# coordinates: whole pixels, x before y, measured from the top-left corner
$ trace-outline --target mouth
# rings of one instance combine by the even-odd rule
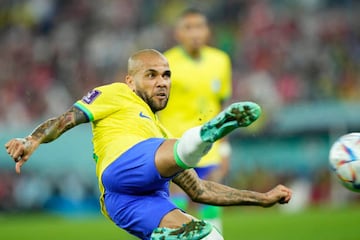
[[[168,97],[166,93],[164,92],[160,92],[155,95],[155,96],[160,99],[167,99]]]

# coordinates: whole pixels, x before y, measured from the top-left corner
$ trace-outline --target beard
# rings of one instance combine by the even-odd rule
[[[153,113],[154,113],[163,109],[166,107],[168,101],[168,97],[165,97],[167,98],[161,100],[157,99],[156,100],[156,96],[149,96],[147,93],[139,91],[135,91],[135,92],[139,97],[143,99],[143,101],[147,103],[148,107],[149,106]]]

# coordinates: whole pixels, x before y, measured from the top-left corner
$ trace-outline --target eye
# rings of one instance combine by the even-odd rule
[[[148,78],[152,79],[156,77],[156,74],[152,72],[150,73],[148,73],[147,76]]]
[[[163,78],[168,79],[171,77],[171,72],[170,71],[166,71],[163,75]]]

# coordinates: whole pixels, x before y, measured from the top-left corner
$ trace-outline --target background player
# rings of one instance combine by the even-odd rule
[[[159,113],[160,120],[164,125],[175,137],[179,137],[189,128],[200,125],[208,121],[221,111],[225,101],[231,96],[231,64],[229,56],[225,52],[207,45],[210,35],[210,31],[207,18],[200,10],[190,8],[183,11],[176,22],[175,31],[175,38],[178,43],[178,45],[168,50],[164,53],[168,60],[172,70],[172,80],[171,97],[169,100],[167,108]],[[218,182],[222,182],[228,170],[228,162],[231,151],[229,143],[223,138],[222,141],[216,142],[208,154],[200,161],[198,166],[195,168],[200,178],[206,179]],[[220,231],[222,229],[221,216],[221,208],[216,206],[204,205],[198,208],[200,217],[212,222]],[[188,199],[185,193],[175,185],[171,186],[172,197],[178,206],[184,210],[188,208]]]

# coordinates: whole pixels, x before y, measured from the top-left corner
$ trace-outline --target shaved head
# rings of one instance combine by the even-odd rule
[[[139,70],[144,67],[144,63],[145,64],[149,65],[149,63],[152,59],[156,58],[160,58],[165,61],[167,62],[167,60],[163,54],[158,51],[154,49],[144,49],[134,53],[128,60],[128,75],[133,75]]]

